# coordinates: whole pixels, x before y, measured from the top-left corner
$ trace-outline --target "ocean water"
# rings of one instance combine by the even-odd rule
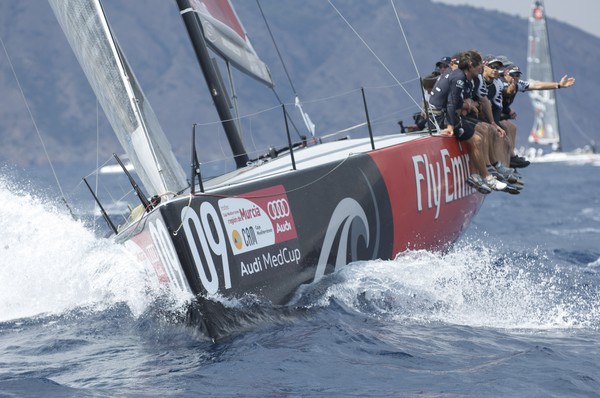
[[[384,397],[388,396],[461,397],[600,397],[600,167],[545,164],[523,169],[527,187],[520,196],[491,193],[468,231],[449,253],[408,252],[391,261],[374,261],[351,264],[299,293],[297,300],[303,310],[279,312],[275,309],[261,311],[260,323],[216,344],[183,320],[186,297],[177,297],[159,289],[152,276],[136,268],[121,248],[93,233],[88,226],[73,220],[48,192],[38,191],[14,176],[0,175],[1,206],[0,211],[0,397],[234,397]],[[251,315],[256,309],[238,302],[230,304]]]

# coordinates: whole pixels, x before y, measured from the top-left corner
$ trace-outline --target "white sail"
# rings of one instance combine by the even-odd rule
[[[529,33],[527,78],[531,81],[554,81],[553,77],[547,29],[544,6],[542,0],[537,0],[533,2],[532,13],[529,18]],[[558,116],[555,95],[553,90],[530,90],[529,93],[534,109],[534,123],[529,137],[529,141],[541,144],[552,144],[556,150],[560,148],[560,137],[558,123]]]
[[[187,187],[185,173],[176,159],[152,109],[135,78],[110,29],[99,0],[48,0],[91,86],[123,148],[131,161],[148,194],[153,195],[168,192],[178,192]]]

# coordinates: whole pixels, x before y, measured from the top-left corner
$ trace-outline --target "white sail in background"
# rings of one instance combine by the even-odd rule
[[[236,13],[228,0],[190,0],[192,10],[199,16],[207,45],[225,59],[231,62],[236,68],[269,86],[273,86],[272,78],[267,66],[257,55]]]
[[[127,154],[149,195],[180,191],[187,187],[185,172],[177,161],[152,109],[137,82],[108,25],[101,5],[98,0],[48,0],[91,86],[123,148]]]
[[[527,67],[528,80],[533,81],[554,81],[553,77],[547,29],[544,6],[542,1],[538,0],[533,2],[532,13],[529,18],[528,69]],[[560,148],[560,140],[557,109],[555,95],[553,90],[528,90],[534,109],[534,122],[531,133],[529,137],[529,141],[541,144],[552,144],[555,150]]]

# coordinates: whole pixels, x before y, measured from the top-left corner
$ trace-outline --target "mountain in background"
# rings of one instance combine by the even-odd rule
[[[464,49],[478,49],[484,54],[504,54],[525,70],[527,45],[527,20],[512,15],[465,6],[450,6],[429,1],[394,1],[395,6],[414,59],[413,63],[390,2],[383,0],[332,0],[344,20],[329,3],[321,0],[260,0],[261,5],[287,69],[291,85],[255,1],[232,1],[258,53],[270,67],[276,83],[277,94],[293,117],[292,133],[295,139],[307,133],[293,107],[294,94],[298,93],[320,136],[363,123],[366,119],[359,87],[364,87],[376,135],[398,131],[398,119],[408,125],[421,100],[415,65],[422,76],[430,73],[438,59]],[[48,164],[36,127],[54,164],[83,165],[91,170],[96,162],[97,147],[101,162],[121,150],[48,4],[38,0],[0,3],[0,34],[11,61],[0,52],[0,159],[2,163],[26,166]],[[159,0],[129,2],[106,0],[104,6],[113,30],[173,146],[174,151],[184,166],[189,163],[192,124],[198,123],[197,145],[201,162],[207,163],[229,156],[229,151],[175,2]],[[600,40],[578,29],[550,19],[549,31],[556,82],[564,74],[576,76],[577,85],[557,93],[563,148],[569,150],[600,139],[594,116],[600,93],[587,87],[596,79]],[[269,145],[282,146],[286,143],[283,113],[273,92],[237,72],[233,72],[240,115],[253,115],[243,119],[243,138],[252,153],[263,153]],[[518,145],[525,145],[532,123],[532,108],[527,94],[519,94],[513,108],[517,110]],[[20,82],[20,88],[11,70],[11,62]],[[21,95],[22,88],[27,106]]]

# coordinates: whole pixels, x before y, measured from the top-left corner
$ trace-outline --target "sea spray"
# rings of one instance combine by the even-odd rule
[[[0,211],[0,321],[33,316],[39,314],[55,314],[83,307],[93,310],[101,310],[117,303],[125,302],[135,316],[143,313],[160,293],[156,278],[150,271],[139,266],[123,247],[107,239],[99,238],[81,222],[73,219],[67,210],[57,207],[56,202],[38,197],[29,193],[29,189],[20,189],[3,177],[0,177],[0,194],[3,199]]]
[[[323,280],[323,284],[306,287],[296,298],[296,304],[327,306],[332,298],[346,306],[365,315],[395,321],[400,326],[406,323],[442,323],[475,327],[489,327],[507,329],[547,329],[584,327],[599,328],[600,292],[583,284],[584,275],[573,273],[566,275],[563,268],[549,263],[546,256],[535,251],[522,255],[516,253],[506,258],[506,251],[496,250],[487,242],[461,243],[446,254],[423,251],[408,251],[387,262],[380,260],[359,262],[343,267]]]

